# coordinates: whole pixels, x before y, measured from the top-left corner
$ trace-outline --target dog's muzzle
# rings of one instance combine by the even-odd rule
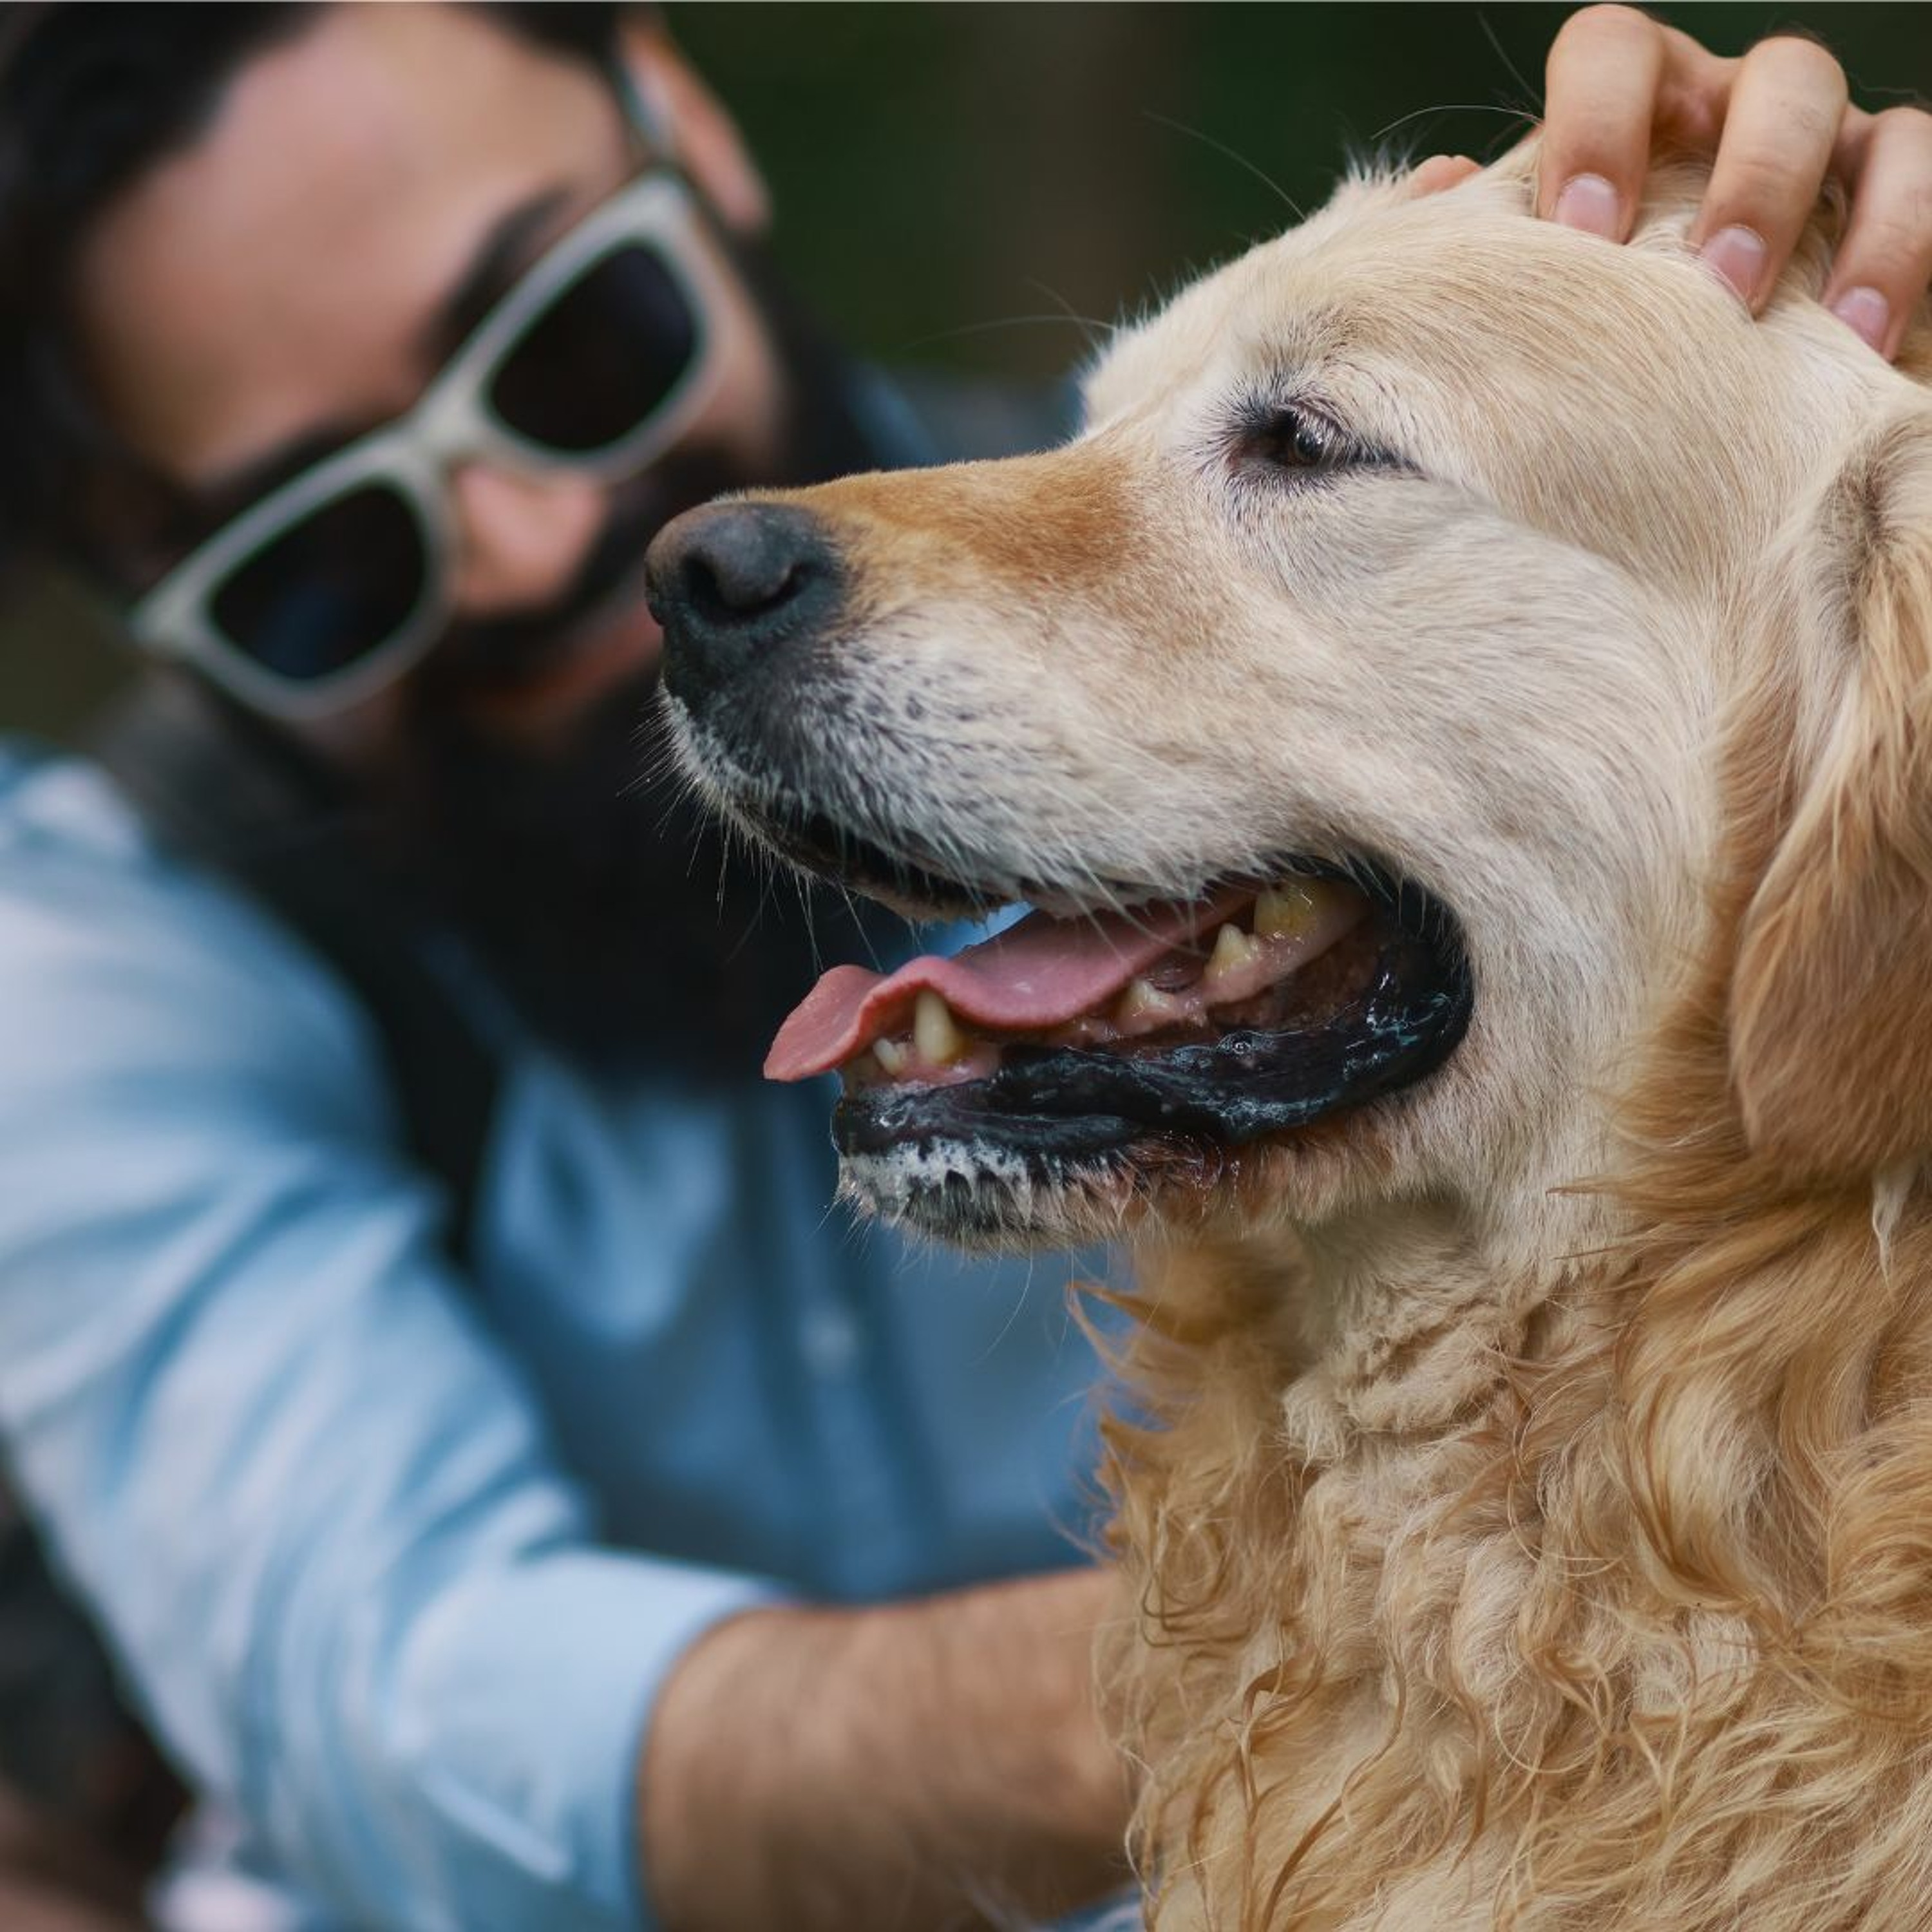
[[[953,960],[915,959],[889,974],[836,966],[785,1024],[766,1063],[772,1078],[802,1080],[838,1069],[845,1087],[833,1121],[847,1192],[883,1215],[958,1240],[1030,1241],[1082,1227],[1089,1204],[1137,1204],[1156,1175],[1190,1189],[1258,1142],[1298,1139],[1330,1118],[1391,1098],[1432,1074],[1460,1043],[1473,1007],[1473,975],[1450,908],[1362,853],[1328,856],[1288,851],[1276,862],[1228,874],[1186,900],[1124,890],[1088,912],[1042,912]],[[647,560],[651,604],[666,632],[664,683],[686,768],[740,826],[807,869],[910,910],[981,909],[1038,893],[916,844],[851,785],[877,718],[851,698],[855,598],[831,525],[796,500],[727,502],[686,513],[661,532]]]

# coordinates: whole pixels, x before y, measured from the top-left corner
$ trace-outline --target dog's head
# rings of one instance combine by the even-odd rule
[[[1281,1210],[1307,1221],[1391,1195],[1490,1206],[1592,1170],[1603,1148],[1607,1090],[1708,929],[1712,878],[1753,812],[1769,823],[1733,985],[1736,1087],[1750,1131],[1799,1168],[1863,1174],[1932,1148],[1932,411],[1816,304],[1823,243],[1814,236],[1766,323],[1753,324],[1682,242],[1698,182],[1666,178],[1636,243],[1622,250],[1529,218],[1527,155],[1428,200],[1388,179],[1350,185],[1316,218],[1206,279],[1114,344],[1089,382],[1087,433],[1035,458],[850,481],[696,511],[662,535],[652,557],[672,714],[688,766],[728,814],[788,856],[913,910],[951,913],[1027,900],[1035,917],[963,961],[828,975],[774,1050],[780,1076],[844,1067],[835,1128],[850,1192],[875,1210],[956,1240],[1084,1238],[1152,1208],[1171,1220]]]

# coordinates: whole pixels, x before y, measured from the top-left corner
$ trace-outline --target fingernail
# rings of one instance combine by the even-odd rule
[[[1832,304],[1831,311],[1859,335],[1873,350],[1882,356],[1891,321],[1891,306],[1887,298],[1878,290],[1866,285],[1852,288]]]
[[[1711,269],[1732,286],[1748,304],[1753,301],[1764,272],[1768,250],[1762,238],[1746,226],[1733,225],[1721,230],[1704,243],[1700,251],[1701,259]]]
[[[1588,173],[1574,176],[1563,186],[1552,212],[1556,223],[1615,240],[1620,232],[1619,197],[1610,182],[1599,175]]]

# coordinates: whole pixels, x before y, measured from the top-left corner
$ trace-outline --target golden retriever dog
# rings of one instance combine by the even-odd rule
[[[1118,337],[1090,379],[1085,434],[1052,453],[707,507],[671,527],[652,556],[673,718],[689,768],[724,811],[783,854],[917,912],[1030,902],[1032,917],[959,959],[828,974],[772,1049],[778,1078],[844,1070],[834,1126],[848,1194],[870,1210],[947,1239],[1010,1246],[1132,1232],[1144,1247],[1132,1412],[1112,1435],[1125,1630],[1103,1661],[1146,1779],[1136,1835],[1157,1927],[1919,1932],[1932,1924],[1932,402],[1924,316],[1894,370],[1821,309],[1828,211],[1760,324],[1694,261],[1684,238],[1700,182],[1666,173],[1625,249],[1532,220],[1526,152],[1432,199],[1371,178]]]

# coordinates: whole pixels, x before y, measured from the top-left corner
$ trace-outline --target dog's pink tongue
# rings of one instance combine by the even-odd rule
[[[852,964],[832,968],[782,1025],[764,1064],[766,1077],[784,1082],[803,1079],[846,1064],[880,1037],[902,1029],[922,989],[939,992],[955,1014],[980,1026],[1013,1031],[1040,1030],[1060,1025],[1096,1006],[1169,952],[1215,927],[1254,896],[1236,888],[1204,900],[1064,921],[1039,913],[951,959],[922,956],[886,976]]]

